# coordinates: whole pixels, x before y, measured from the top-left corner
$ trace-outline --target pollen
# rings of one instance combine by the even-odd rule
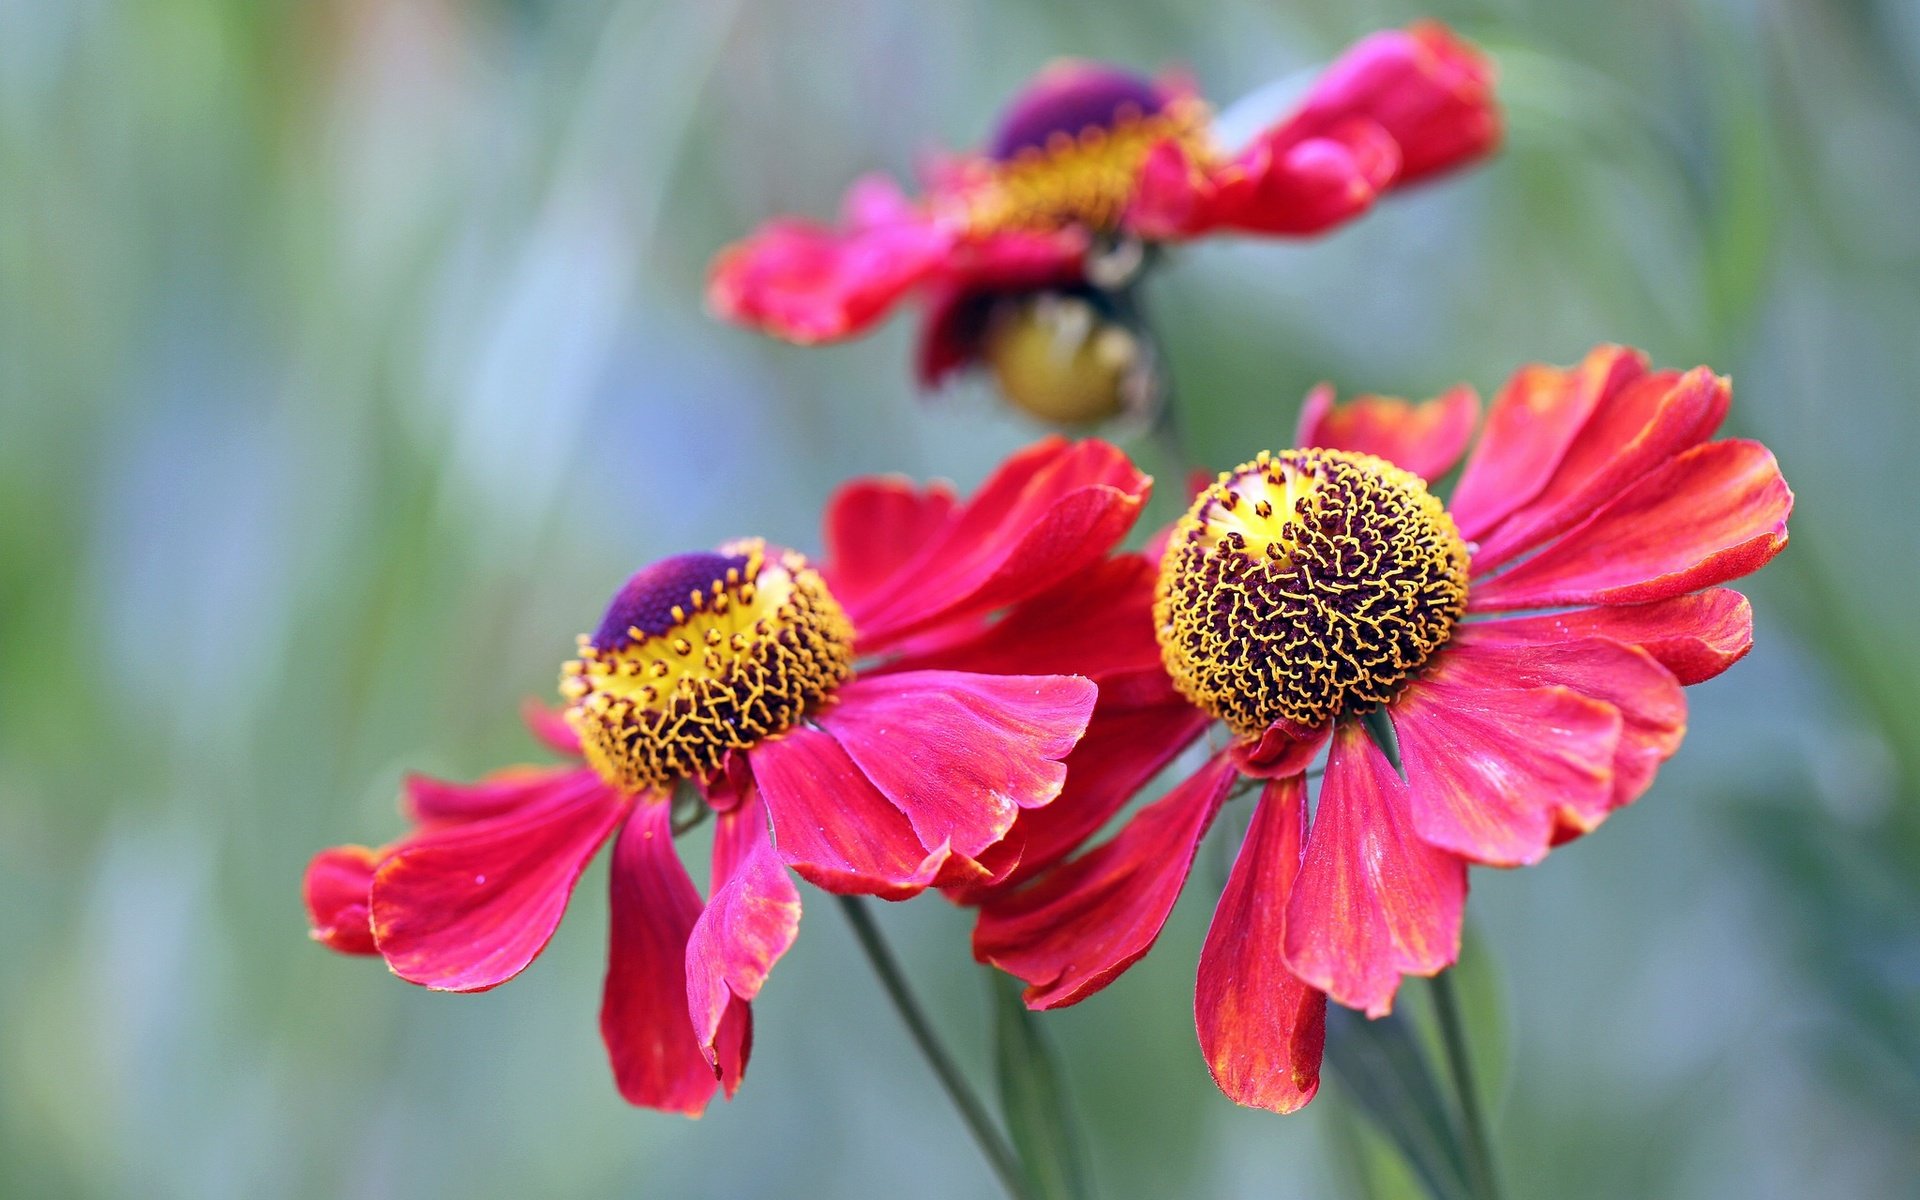
[[[1162,562],[1155,600],[1156,630],[1167,671],[1182,693],[1242,737],[1255,737],[1278,719],[1315,729],[1341,716],[1361,715],[1390,700],[1446,641],[1465,608],[1468,551],[1450,516],[1418,477],[1368,454],[1312,449],[1268,454],[1223,475],[1200,495],[1175,529]]]
[[[1074,226],[1109,232],[1118,229],[1151,149],[1162,141],[1179,141],[1194,159],[1210,155],[1209,112],[1205,103],[1190,95],[1167,95],[1148,81],[1125,72],[1081,63],[1066,63],[1044,76],[1005,118],[989,159],[978,164],[959,191],[967,224],[977,233],[1017,230],[1052,230]]]
[[[568,724],[579,734],[586,761],[609,783],[631,794],[706,774],[719,767],[727,754],[780,735],[828,700],[852,670],[853,630],[839,604],[803,556],[752,540],[725,546],[720,553],[683,555],[663,560],[635,574],[615,597],[596,633],[579,638],[578,658],[563,665],[561,683]]]

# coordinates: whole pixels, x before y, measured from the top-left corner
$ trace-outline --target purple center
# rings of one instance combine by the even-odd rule
[[[700,552],[677,555],[657,561],[631,576],[613,599],[591,641],[599,650],[612,650],[630,642],[629,629],[637,629],[647,636],[661,636],[678,623],[671,610],[677,605],[690,612],[690,596],[724,580],[730,567],[745,572],[748,558]]]
[[[989,152],[994,159],[1006,162],[1025,148],[1045,149],[1050,136],[1058,132],[1074,137],[1090,126],[1113,126],[1125,107],[1145,116],[1160,112],[1167,98],[1150,80],[1122,69],[1084,61],[1071,61],[1046,69],[1018,95],[1003,115]]]

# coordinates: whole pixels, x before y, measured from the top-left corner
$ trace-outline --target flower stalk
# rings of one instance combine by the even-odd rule
[[[1470,1185],[1477,1200],[1501,1200],[1489,1130],[1480,1103],[1471,1062],[1464,1023],[1452,982],[1452,972],[1448,969],[1430,980],[1430,993],[1461,1123]]]

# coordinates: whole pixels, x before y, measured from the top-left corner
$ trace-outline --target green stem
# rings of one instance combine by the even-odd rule
[[[1029,1200],[1029,1183],[1012,1149],[946,1049],[910,989],[898,963],[861,897],[836,896],[882,988],[903,1020],[917,1046],[969,1130],[1007,1195],[1015,1200]]]
[[[1468,1048],[1464,1024],[1452,983],[1452,973],[1449,969],[1433,977],[1430,982],[1430,992],[1467,1143],[1468,1165],[1475,1195],[1481,1200],[1499,1200],[1500,1195],[1487,1123],[1480,1105]]]

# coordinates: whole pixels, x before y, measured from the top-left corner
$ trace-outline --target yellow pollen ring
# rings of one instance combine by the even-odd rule
[[[1315,728],[1341,716],[1363,713],[1389,700],[1449,637],[1466,604],[1468,552],[1449,515],[1418,477],[1371,455],[1329,450],[1296,450],[1261,456],[1222,476],[1198,497],[1169,540],[1156,591],[1155,620],[1164,663],[1179,691],[1243,737],[1256,737],[1277,719]]]
[[[1111,124],[1089,125],[1076,136],[1056,131],[1042,147],[1026,146],[1007,161],[982,164],[961,193],[965,223],[976,235],[1011,230],[1050,230],[1076,225],[1098,230],[1116,230],[1131,200],[1150,150],[1162,141],[1178,141],[1194,161],[1209,159],[1214,155],[1208,134],[1210,111],[1204,102],[1188,95],[1174,100],[1158,112],[1147,114],[1134,105],[1123,106]]]
[[[655,634],[634,626],[623,641],[608,647],[581,636],[577,658],[564,664],[559,688],[567,703],[564,719],[579,734],[584,757],[603,779],[629,793],[667,786],[677,779],[699,777],[719,767],[730,750],[741,750],[785,732],[828,697],[852,672],[853,629],[818,573],[797,552],[769,550],[763,542],[754,539],[723,548],[746,561],[670,607],[671,627]]]

